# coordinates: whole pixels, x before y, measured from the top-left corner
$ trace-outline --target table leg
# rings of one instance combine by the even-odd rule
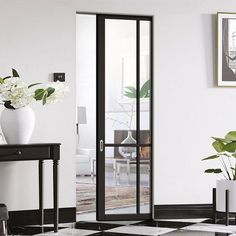
[[[226,190],[225,193],[225,225],[228,226],[229,224],[229,190]]]
[[[44,223],[44,216],[43,199],[43,160],[39,160],[38,171],[39,169],[39,216],[40,220],[39,218],[40,225],[43,225]]]
[[[54,160],[53,163],[53,191],[54,207],[54,232],[58,232],[58,215],[59,217],[58,210],[58,160]]]
[[[216,204],[216,188],[213,188],[212,195],[213,209],[213,223],[216,224],[217,220]]]

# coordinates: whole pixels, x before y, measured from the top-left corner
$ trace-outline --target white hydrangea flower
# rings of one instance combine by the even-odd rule
[[[46,103],[47,104],[53,104],[57,103],[57,102],[62,100],[65,96],[65,95],[69,90],[69,86],[65,85],[64,84],[64,83],[58,81],[56,82],[51,83],[47,86],[54,88],[56,90],[47,98]]]
[[[0,89],[1,99],[4,101],[10,101],[12,106],[15,108],[20,108],[29,105],[33,100],[34,94],[32,90],[28,88],[28,85],[21,80],[23,79],[16,77],[12,77],[3,81],[5,82],[1,84],[0,85]]]

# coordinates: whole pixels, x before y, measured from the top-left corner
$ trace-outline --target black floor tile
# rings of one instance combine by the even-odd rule
[[[178,229],[191,225],[196,224],[194,223],[183,222],[179,222],[172,220],[174,221],[167,221],[151,220],[147,220],[149,221],[145,221],[134,224],[135,225],[145,226],[160,227],[173,228]]]
[[[90,222],[86,222],[80,221],[75,224],[75,228],[80,229],[94,230],[101,231],[107,230],[118,227],[123,226],[123,225],[114,224],[110,223],[106,223]]]
[[[17,227],[16,227],[8,229],[9,236],[10,235],[32,235],[39,234],[45,232],[53,231],[55,229],[52,227],[43,227],[37,226],[39,227],[35,226],[25,226],[19,227],[21,226]],[[58,229],[62,229],[64,228],[60,228]]]

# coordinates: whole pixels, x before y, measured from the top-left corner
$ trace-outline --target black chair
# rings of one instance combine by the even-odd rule
[[[5,204],[0,204],[0,234],[1,236],[4,235],[4,236],[7,235],[7,221],[9,218],[8,212],[7,208]]]

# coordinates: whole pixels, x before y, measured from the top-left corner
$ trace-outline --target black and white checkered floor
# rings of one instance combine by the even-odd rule
[[[190,236],[197,236],[195,235],[204,236],[236,236],[236,225],[225,226],[222,224],[211,224],[212,221],[205,219],[193,220],[164,220],[152,221],[126,222],[78,222],[75,224],[67,225],[61,225],[58,233],[53,233],[51,227],[44,227],[44,233],[38,233],[42,232],[42,228],[34,226],[24,227],[14,229],[12,233],[15,235],[37,235],[41,236],[52,235],[56,235],[67,236],[65,235],[85,236],[89,235],[94,236],[104,235],[111,236],[132,236],[136,235],[143,236],[156,236],[160,235],[167,236],[177,236],[181,235]]]

